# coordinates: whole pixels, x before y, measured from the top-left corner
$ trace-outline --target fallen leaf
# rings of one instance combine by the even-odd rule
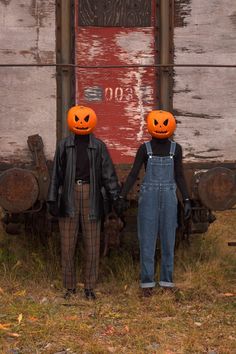
[[[223,295],[226,297],[230,297],[235,296],[235,294],[231,293],[224,293]]]
[[[38,321],[38,318],[33,316],[29,316],[31,317],[28,317],[28,319],[30,322],[34,322]]]
[[[53,344],[49,343],[43,348],[45,349],[49,349],[53,346],[51,345]]]
[[[115,330],[113,326],[108,326],[105,331],[102,335],[104,336],[111,335],[115,332]]]
[[[2,288],[0,286],[0,294],[4,294],[4,292]]]
[[[0,324],[0,330],[9,330],[9,327],[12,325],[10,324]]]
[[[199,327],[202,326],[202,323],[198,322],[194,322],[195,325]]]
[[[73,320],[71,321],[76,320],[77,320],[80,318],[76,315],[71,315],[73,316],[67,316],[66,315],[65,320],[70,320],[68,321]]]
[[[18,296],[22,297],[26,295],[26,290],[22,290],[18,291],[13,294],[14,296]]]
[[[124,327],[124,330],[128,333],[130,331],[128,326],[126,324]]]
[[[17,333],[9,332],[7,335],[11,337],[19,338],[17,337],[21,336]]]
[[[20,324],[22,320],[23,316],[21,312],[18,317],[18,324]]]

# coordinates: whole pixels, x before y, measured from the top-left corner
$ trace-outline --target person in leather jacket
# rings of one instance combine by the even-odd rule
[[[76,275],[75,256],[79,227],[81,227],[83,237],[84,255],[84,294],[87,299],[95,299],[96,297],[94,290],[98,276],[100,245],[100,228],[102,212],[102,189],[103,187],[112,201],[116,200],[119,196],[120,188],[114,166],[105,143],[99,139],[92,133],[96,125],[97,121],[96,113],[91,108],[82,106],[74,106],[68,111],[67,122],[72,134],[60,141],[56,150],[54,159],[50,186],[47,200],[49,212],[51,215],[59,217],[59,225],[61,237],[61,250],[62,264],[63,284],[66,289],[65,298],[68,298],[76,292]]]

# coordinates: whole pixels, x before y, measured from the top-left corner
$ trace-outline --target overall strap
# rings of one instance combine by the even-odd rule
[[[148,157],[152,157],[152,153],[153,155],[150,141],[147,142],[145,142],[146,149],[147,151]]]
[[[176,144],[176,142],[175,142],[171,140],[170,139],[171,144],[170,148],[170,152],[169,153],[172,158],[175,154]]]

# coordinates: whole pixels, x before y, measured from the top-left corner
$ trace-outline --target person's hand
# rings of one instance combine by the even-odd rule
[[[189,199],[185,199],[184,202],[184,216],[185,220],[188,220],[190,218],[191,214],[191,201]]]
[[[125,212],[128,209],[129,203],[127,199],[121,196],[118,197],[118,198],[113,201],[113,206],[114,210],[118,216],[122,215],[124,211]]]
[[[58,207],[57,202],[53,201],[55,202],[48,202],[47,205],[48,211],[50,215],[54,217],[58,217],[59,215],[59,211]]]

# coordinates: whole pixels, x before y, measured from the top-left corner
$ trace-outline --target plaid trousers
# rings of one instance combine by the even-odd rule
[[[78,237],[79,225],[81,225],[83,240],[83,253],[84,257],[83,264],[84,288],[94,288],[98,277],[100,246],[100,221],[89,220],[89,184],[83,184],[79,185],[75,184],[75,206],[76,212],[75,217],[63,217],[59,218],[59,225],[61,237],[61,256],[62,268],[63,284],[66,289],[76,289],[76,267],[75,260],[76,248]]]

